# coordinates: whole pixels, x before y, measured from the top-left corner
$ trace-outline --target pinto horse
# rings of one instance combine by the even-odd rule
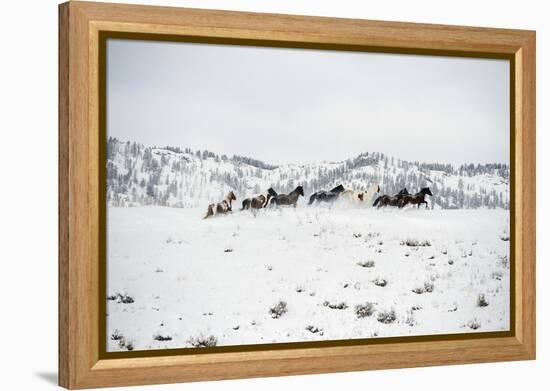
[[[247,198],[242,201],[242,206],[241,210],[256,209],[260,209],[266,207],[271,197],[278,195],[272,188],[269,188],[266,195],[261,194],[255,197]]]
[[[269,204],[271,206],[292,205],[295,209],[299,196],[304,196],[303,186],[297,186],[296,189],[289,193],[288,195],[284,194],[280,194],[272,197]]]
[[[399,201],[398,208],[402,208],[409,203],[415,205],[419,208],[421,204],[426,204],[426,208],[428,208],[428,203],[425,199],[425,195],[434,196],[428,186],[423,188],[417,193],[413,195],[404,195]]]
[[[263,208],[266,201],[266,197],[262,194],[259,195],[251,198],[247,198],[242,201],[242,205],[241,212],[242,210],[255,209],[259,209]]]
[[[267,191],[267,199],[263,207],[267,207],[269,203],[271,198],[276,196],[278,195],[276,191],[272,188],[270,187]]]
[[[361,203],[364,201],[364,197],[365,193],[353,190],[348,189],[348,190],[343,191],[340,195],[339,199],[347,202],[350,204],[356,204]]]
[[[315,201],[320,202],[330,202],[335,201],[345,190],[341,184],[334,188],[329,191],[321,190],[316,192],[311,195],[309,201],[308,205],[312,205]]]
[[[388,206],[399,206],[399,202],[404,196],[409,195],[408,189],[404,188],[397,194],[393,196],[385,195],[384,195],[377,197],[373,204],[373,207],[378,205],[378,208]]]
[[[218,203],[213,203],[208,206],[207,212],[203,219],[205,219],[211,216],[215,216],[218,214],[224,214],[232,212],[232,201],[237,199],[233,191],[230,191],[222,202]]]

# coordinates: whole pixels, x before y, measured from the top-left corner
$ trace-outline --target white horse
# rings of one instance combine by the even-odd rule
[[[233,191],[230,191],[222,202],[218,203],[213,203],[208,206],[207,212],[203,219],[205,219],[211,216],[215,216],[217,214],[224,214],[232,212],[232,201],[237,199]]]
[[[338,200],[346,202],[350,204],[360,204],[364,202],[364,192],[360,191],[357,191],[348,189],[344,191],[339,195]]]
[[[367,207],[371,207],[374,199],[380,191],[380,189],[379,185],[373,185],[365,191],[364,192],[363,198],[363,202]]]
[[[372,205],[373,200],[380,190],[380,188],[378,185],[374,185],[365,190],[361,191],[353,190],[349,189],[342,192],[339,197],[339,201],[345,203],[349,205],[360,205],[368,207]]]

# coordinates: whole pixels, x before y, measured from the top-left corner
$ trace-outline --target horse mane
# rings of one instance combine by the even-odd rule
[[[398,192],[398,195],[408,195],[410,194],[407,189],[406,187],[402,189]]]
[[[339,185],[329,191],[335,193],[340,193],[344,191],[345,189],[343,185],[341,184]]]
[[[421,189],[419,193],[420,194],[432,195],[431,191],[429,187],[425,187]]]

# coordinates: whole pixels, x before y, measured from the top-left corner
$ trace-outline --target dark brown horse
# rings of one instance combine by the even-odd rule
[[[393,196],[385,195],[380,196],[374,201],[373,206],[378,206],[378,208],[388,206],[399,206],[399,202],[404,196],[409,195],[408,189],[404,188],[397,194]]]
[[[425,199],[425,195],[433,196],[432,192],[430,191],[429,187],[423,188],[417,193],[413,195],[405,195],[399,200],[398,207],[402,208],[408,204],[418,205],[418,209],[421,204],[426,204],[426,208],[428,208],[428,203]]]
[[[284,194],[277,195],[271,198],[269,205],[271,206],[292,205],[295,209],[299,196],[304,196],[303,186],[297,186],[296,189],[289,193],[288,195]]]

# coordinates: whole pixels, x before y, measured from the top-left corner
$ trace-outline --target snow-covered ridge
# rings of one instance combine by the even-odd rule
[[[233,189],[239,200],[263,192],[270,187],[281,193],[290,191],[299,185],[303,185],[306,197],[318,190],[331,188],[341,183],[347,188],[358,190],[366,189],[378,184],[384,194],[394,194],[404,187],[415,193],[422,187],[429,186],[434,195],[431,199],[435,208],[509,208],[509,166],[505,164],[466,164],[456,168],[449,164],[425,163],[404,161],[378,152],[370,152],[339,162],[324,162],[305,164],[288,164],[277,166],[248,157],[219,155],[209,151],[195,151],[173,147],[148,147],[138,143],[109,138],[107,144],[107,203],[112,206],[158,205],[181,207],[196,207],[223,199],[226,193]]]

